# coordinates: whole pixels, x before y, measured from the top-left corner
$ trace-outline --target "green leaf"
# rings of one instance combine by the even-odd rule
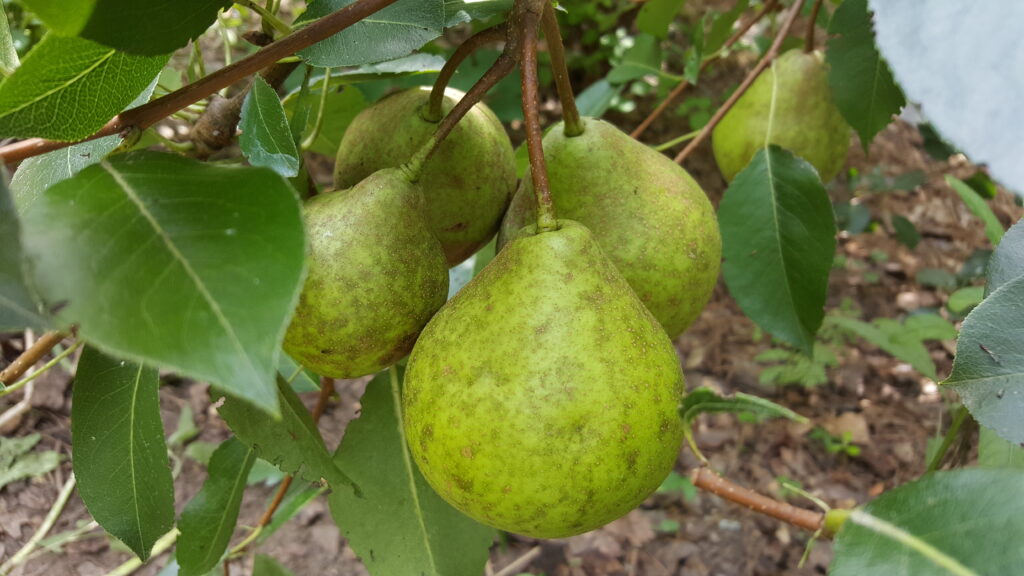
[[[577,105],[581,115],[596,118],[600,118],[610,107],[613,101],[623,91],[623,86],[611,84],[607,79],[602,79],[589,86],[578,95],[577,100]]]
[[[284,567],[274,559],[266,555],[256,554],[252,576],[293,576],[293,573]]]
[[[345,85],[391,79],[396,79],[424,74],[433,74],[439,72],[445,64],[445,59],[435,54],[419,53],[383,62],[363,65],[343,70],[332,70],[331,77],[331,85]],[[313,82],[318,83],[318,79],[314,78]]]
[[[90,347],[85,347],[79,362],[73,390],[71,421],[73,463],[79,492],[91,515],[107,532],[121,540],[143,561],[147,559],[155,542],[170,530],[174,523],[174,487],[165,442],[158,397],[159,375],[155,369],[109,357]]]
[[[1009,443],[987,427],[981,426],[979,433],[979,447],[978,466],[985,468],[1011,468],[1024,470],[1024,447]]]
[[[505,14],[511,10],[514,0],[444,0],[445,27],[451,27],[464,22],[469,22],[473,20],[482,20]]]
[[[826,322],[831,325],[839,326],[868,341],[894,357],[910,364],[915,370],[933,380],[937,379],[935,364],[926,348],[919,339],[899,338],[901,328],[899,324],[886,330],[875,325],[851,318],[835,316],[829,316]]]
[[[641,32],[663,40],[667,38],[670,25],[681,9],[686,0],[647,0],[641,7],[636,20],[636,25]]]
[[[831,202],[813,167],[785,149],[772,145],[758,152],[747,167],[737,175],[727,190],[718,211],[723,241],[723,275],[731,293],[745,313],[765,330],[811,354],[815,334],[822,323],[829,274],[835,249],[835,225]]]
[[[286,178],[297,176],[299,168],[299,155],[280,100],[275,90],[261,77],[257,75],[253,81],[251,90],[244,100],[239,125],[241,134],[239,142],[242,152],[253,166],[266,167]]]
[[[1016,574],[1024,561],[1024,549],[1019,544],[1020,533],[1024,533],[1024,471],[967,469],[936,473],[887,492],[861,509],[852,511],[835,541],[835,556],[829,571],[830,576],[931,576],[954,575],[959,576]]]
[[[685,427],[691,427],[698,416],[703,413],[723,413],[746,414],[753,416],[759,420],[764,420],[774,418],[783,418],[797,422],[808,422],[806,418],[787,408],[763,398],[743,393],[737,392],[730,396],[724,396],[707,387],[700,387],[687,393],[679,409],[680,416]]]
[[[440,35],[445,25],[445,9],[443,0],[399,0],[399,1],[321,42],[298,53],[309,64],[321,67],[355,66],[392,59],[407,55]],[[317,0],[310,3],[306,12],[298,19],[298,23],[307,22],[324,16],[351,4],[356,0]]]
[[[9,438],[0,436],[0,491],[8,484],[22,479],[40,476],[57,468],[61,460],[60,455],[54,451],[31,452],[32,449],[42,437],[37,433],[18,438]]]
[[[38,137],[66,141],[82,139],[94,133],[118,113],[153,81],[168,60],[168,56],[138,56],[125,54],[81,38],[57,36],[51,33],[32,49],[19,68],[0,85],[0,137]]]
[[[952,373],[942,384],[956,390],[964,404],[979,423],[992,429],[1005,439],[1018,444],[1024,442],[1024,421],[1020,416],[1024,411],[1024,275],[998,287],[968,315],[962,326]]]
[[[1024,21],[1024,2],[1001,2],[996,11],[990,2],[954,2],[934,10],[924,10],[921,3],[871,0],[878,46],[891,66],[896,78],[910,100],[921,104],[923,113],[948,140],[978,164],[986,164],[994,177],[1019,193],[1024,191],[1024,141],[1017,136],[1024,127],[1024,107],[1018,106],[1021,89],[1020,71],[1024,69],[1024,51],[1013,48],[1019,40],[1019,32],[1007,23]]]
[[[300,207],[291,186],[267,169],[218,166],[167,154],[137,152],[105,160],[46,190],[24,216],[25,244],[39,292],[47,305],[59,307],[58,319],[66,324],[78,324],[81,338],[120,357],[170,367],[187,376],[208,381],[273,413],[278,409],[274,378],[283,334],[303,283],[305,246]]]
[[[173,2],[142,2],[136,0],[37,0],[22,0],[51,30],[65,36],[79,36],[126,52],[148,55],[167,54],[183,46],[201,34],[215,22],[218,11],[231,5],[230,0],[177,0]]]
[[[256,459],[254,451],[234,438],[228,438],[214,453],[210,461],[207,478],[201,489],[186,506],[179,521],[180,535],[177,542],[176,558],[181,569],[180,576],[202,576],[216,566],[227,548],[236,523],[248,475]]]
[[[912,250],[919,244],[921,237],[914,224],[904,217],[894,213],[891,217],[891,222],[895,231],[897,240]]]
[[[371,573],[376,575],[411,574],[426,576],[442,576],[481,573],[496,531],[474,522],[445,503],[429,486],[413,462],[406,446],[402,422],[400,395],[401,370],[394,368],[377,376],[367,387],[362,400],[361,417],[350,424],[335,459],[365,491],[361,499],[348,492],[334,492],[329,498],[331,513],[342,532]]]
[[[732,9],[715,16],[704,42],[704,54],[709,55],[714,54],[720,50],[731,35],[733,31],[733,26],[749,5],[749,0],[737,0]]]
[[[366,99],[358,89],[348,88],[337,91],[332,90],[328,92],[323,112],[322,124],[317,138],[309,149],[310,151],[328,156],[333,158],[336,154],[342,137],[345,131],[354,118],[368,105]],[[322,83],[311,88],[308,97],[312,103],[311,118],[316,116],[322,92]],[[293,115],[298,98],[296,93],[284,99],[284,107],[287,114]]]
[[[285,473],[297,475],[311,482],[319,482],[324,478],[335,491],[344,486],[352,486],[352,480],[336,466],[307,410],[293,390],[283,378],[278,377],[276,386],[281,412],[281,420],[268,419],[262,412],[247,403],[230,398],[219,408],[219,412],[240,441],[253,448],[259,457],[272,463]],[[215,396],[220,392],[213,390]]]
[[[964,316],[980,303],[984,299],[985,287],[979,286],[969,286],[957,290],[950,295],[947,304],[947,308],[953,313],[959,316]]]
[[[47,323],[40,313],[36,297],[28,282],[25,266],[26,262],[23,252],[21,236],[21,228],[11,195],[4,182],[5,175],[0,168],[0,331],[18,330],[26,328],[43,329]]]
[[[0,11],[0,75],[7,76],[11,74],[20,64],[11,33],[6,11]]]
[[[906,103],[903,93],[893,78],[891,70],[876,48],[871,14],[868,10],[867,0],[847,0],[838,7],[832,17],[828,30],[830,37],[827,43],[826,58],[829,65],[829,82],[837,108],[849,124],[858,132],[865,153],[876,134],[887,126]]]
[[[646,34],[640,34],[635,39],[635,44],[626,51],[621,61],[616,64],[606,77],[607,81],[613,84],[623,84],[643,77],[647,75],[662,75],[660,67],[662,59],[661,49],[656,38]]]
[[[52,185],[69,178],[87,166],[98,163],[122,143],[121,135],[113,135],[78,144],[27,159],[20,164],[11,181],[11,190],[14,195],[14,200],[19,212],[26,212],[37,197]],[[125,109],[129,109],[148,102],[157,84],[156,78]]]
[[[283,526],[292,519],[306,506],[328,490],[326,487],[314,486],[304,486],[293,484],[291,488],[279,506],[270,523],[265,526],[257,538],[256,543],[261,544],[270,538]]]
[[[999,244],[1005,232],[1003,227],[985,200],[967,184],[951,176],[947,175],[944,180],[954,189],[971,212],[984,223],[986,237],[994,246]]]
[[[1012,280],[1024,275],[1024,219],[1010,228],[1003,237],[989,261],[987,275],[988,281],[985,293],[990,293],[997,288]]]

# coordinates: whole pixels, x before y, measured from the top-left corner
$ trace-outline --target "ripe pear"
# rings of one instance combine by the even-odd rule
[[[427,481],[449,503],[474,519],[503,530],[540,538],[558,538],[589,531],[626,514],[655,490],[671,470],[680,450],[682,427],[677,411],[684,391],[682,374],[674,346],[585,227],[572,221],[559,220],[560,229],[538,233],[533,226],[502,250],[488,266],[439,311],[424,330],[409,359],[403,389],[403,420],[409,449]]]
[[[466,259],[491,239],[497,230],[517,181],[513,148],[501,122],[485,104],[479,103],[472,108],[424,166],[418,181],[425,194],[427,222],[444,247],[449,265],[453,266]],[[385,98],[360,113],[345,132],[338,151],[334,177],[337,188],[350,187],[378,169],[400,165],[408,161],[433,134],[438,124],[424,120],[422,114],[431,94],[427,88],[413,88]],[[463,95],[458,90],[447,90],[442,108],[445,115]]]
[[[849,145],[849,127],[834,103],[828,83],[827,67],[822,52],[805,53],[801,50],[790,50],[776,59],[739,99],[712,132],[713,152],[721,173],[730,182],[749,162],[757,152],[768,144],[775,144],[791,151],[811,163],[816,169],[823,182],[828,182],[836,176],[845,162]]]
[[[701,188],[685,170],[661,154],[638,142],[611,124],[597,119],[585,118],[583,135],[566,137],[563,124],[555,125],[543,139],[549,174],[551,194],[559,216],[580,222],[589,228],[603,249],[671,338],[675,338],[695,320],[708,301],[717,281],[721,257],[721,241],[715,211]],[[516,230],[535,221],[535,203],[532,183],[528,176],[515,196],[502,224],[498,246],[504,246]]]
[[[449,276],[443,250],[423,218],[423,195],[400,168],[392,168],[376,172],[350,189],[331,192],[313,197],[303,207],[309,245],[309,270],[295,313],[284,340],[284,350],[304,366],[323,376],[338,378],[352,378],[377,372],[407,355],[423,327],[446,300]]]

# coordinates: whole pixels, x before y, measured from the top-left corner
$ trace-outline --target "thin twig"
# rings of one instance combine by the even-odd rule
[[[815,0],[811,13],[807,28],[804,50],[805,53],[809,53],[813,51],[815,47],[815,35],[817,18],[823,3],[823,0]]]
[[[541,554],[542,550],[542,546],[535,546],[501,570],[493,575],[496,576],[511,576],[518,573],[527,566],[531,562]]]
[[[396,2],[398,0],[358,0],[278,40],[246,58],[240,60],[167,95],[117,115],[98,131],[80,142],[120,133],[130,130],[143,130],[172,114],[275,63],[280,60],[329,37],[339,32]],[[58,142],[32,137],[0,148],[0,160],[7,164],[13,164],[30,157],[71,146],[77,142]]]
[[[500,42],[506,40],[506,27],[503,23],[496,26],[478,32],[457,47],[455,51],[442,68],[432,88],[428,105],[423,114],[423,118],[430,122],[440,122],[443,116],[442,106],[446,89],[457,68],[463,63],[465,59],[485,45]]]
[[[5,385],[17,381],[28,369],[34,365],[64,339],[65,335],[59,332],[54,331],[43,334],[33,345],[29,347],[17,358],[13,362],[0,372],[0,383]]]
[[[665,99],[631,134],[634,139],[638,139],[681,95],[689,85],[688,81],[682,80]],[[718,53],[723,54],[744,36],[750,28],[776,7],[778,0],[768,0],[764,5],[761,10],[727,39]],[[713,60],[709,58],[701,64],[699,71],[703,72]]]
[[[541,19],[541,23],[547,43],[557,90],[561,102],[564,125],[565,136],[572,137],[581,135],[585,131],[575,99],[566,61],[564,44],[554,7],[551,3],[545,3],[544,11]]]
[[[12,556],[0,568],[0,574],[6,575],[10,573],[12,569],[21,563],[34,551],[38,544],[49,532],[53,527],[63,511],[77,482],[73,473],[64,484],[43,522],[29,540]]]
[[[815,532],[823,528],[824,514],[796,507],[784,502],[770,498],[736,484],[705,467],[695,468],[691,476],[692,484],[696,487],[712,493],[756,512],[767,515],[804,529]]]
[[[699,135],[693,140],[675,157],[674,161],[681,164],[699,145],[705,141],[712,131],[767,67],[773,62],[806,0],[796,0],[779,32],[775,38],[770,48],[737,89],[716,112],[711,119],[704,127]]]
[[[38,370],[32,372],[20,380],[0,391],[0,397],[13,393],[46,372],[72,353],[84,343],[81,341],[77,341],[65,350],[46,363]]]
[[[954,417],[952,422],[944,438],[942,443],[931,460],[926,472],[933,472],[937,470],[942,463],[950,447],[960,431],[962,425],[969,414],[969,412],[966,406],[961,405]]]

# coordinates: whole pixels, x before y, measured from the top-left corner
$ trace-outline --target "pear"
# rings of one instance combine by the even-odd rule
[[[533,226],[504,248],[488,266],[439,311],[423,331],[408,361],[403,393],[403,421],[409,449],[425,478],[446,501],[476,520],[502,530],[540,538],[564,537],[594,529],[627,513],[655,490],[671,470],[680,450],[682,427],[677,411],[685,388],[674,346],[582,224],[559,219],[559,230],[538,233]]]
[[[304,215],[309,243],[309,270],[295,313],[284,340],[284,350],[304,366],[321,375],[336,378],[352,378],[377,372],[407,355],[419,333],[446,300],[449,279],[444,252],[423,218],[423,195],[400,168],[377,171],[352,188],[315,196],[304,204]]]
[[[801,50],[791,50],[778,57],[739,99],[712,132],[713,152],[721,173],[730,182],[749,162],[757,152],[768,144],[775,144],[787,149],[808,161],[816,168],[823,182],[828,182],[836,176],[845,162],[849,145],[849,127],[835,105],[831,95],[826,64],[820,51],[806,53]]]
[[[472,108],[424,166],[418,181],[426,196],[426,220],[443,245],[450,267],[462,262],[490,240],[496,232],[517,182],[513,147],[506,132],[495,114],[482,102]],[[379,169],[401,165],[410,159],[433,134],[438,125],[424,119],[421,115],[429,99],[429,88],[413,88],[385,98],[360,113],[346,130],[338,150],[334,177],[337,188],[350,187]],[[448,90],[441,110],[446,114],[463,95],[458,90]]]
[[[721,256],[721,240],[714,210],[701,188],[686,171],[663,155],[638,142],[611,124],[597,119],[585,118],[583,135],[566,137],[563,124],[555,125],[543,139],[549,174],[551,192],[558,216],[581,222],[590,229],[603,249],[671,338],[675,338],[695,320],[708,301],[717,281]],[[526,177],[525,183],[516,194],[502,224],[498,246],[503,246],[519,228],[535,221],[535,204],[532,182]]]

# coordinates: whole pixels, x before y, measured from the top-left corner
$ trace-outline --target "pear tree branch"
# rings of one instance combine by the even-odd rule
[[[815,533],[824,527],[825,519],[825,514],[796,507],[784,502],[773,499],[736,484],[726,478],[720,476],[707,467],[695,468],[691,475],[691,482],[695,487],[709,492],[754,511],[777,519]]]
[[[59,332],[53,331],[44,334],[9,365],[0,372],[0,384],[9,385],[17,381],[25,372],[39,361],[64,339],[65,335]]]
[[[716,112],[694,140],[693,140],[675,157],[674,162],[681,164],[698,146],[704,142],[718,124],[761,74],[774,60],[779,53],[782,44],[792,27],[806,0],[796,0],[793,5],[782,26],[769,49],[755,67],[747,76],[736,90]]]
[[[140,131],[206,97],[272,65],[276,62],[339,32],[392,4],[398,0],[359,0],[281,38],[248,57],[231,64],[180,89],[148,103],[121,113],[113,118],[97,132],[79,142],[83,142],[132,130]],[[70,146],[78,142],[59,142],[32,137],[0,148],[0,160],[6,164],[15,164],[27,158]]]
[[[689,86],[689,82],[684,79],[680,84],[675,87],[665,99],[631,134],[634,139],[638,139],[682,94]],[[775,9],[779,0],[768,0],[761,9],[748,21],[737,29],[725,42],[718,53],[723,53],[737,42],[758,22],[766,15]],[[702,72],[714,61],[710,58],[701,63],[700,70]]]

